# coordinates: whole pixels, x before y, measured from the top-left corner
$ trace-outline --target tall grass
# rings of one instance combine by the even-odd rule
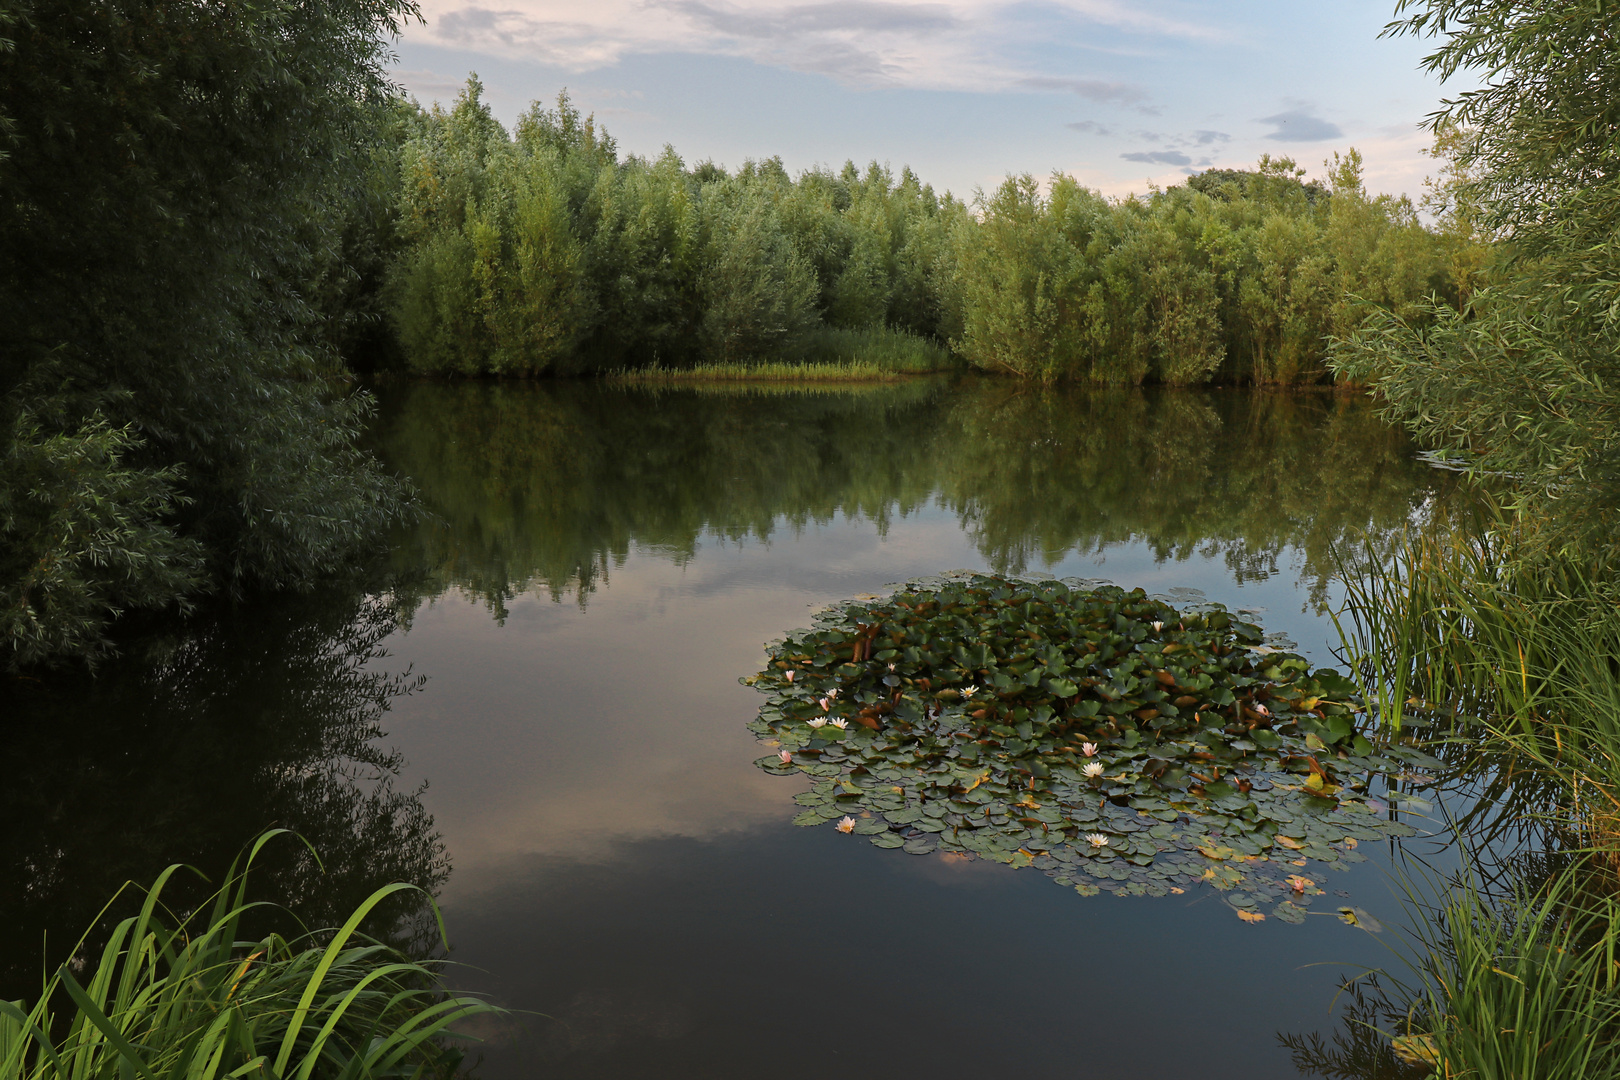
[[[1413,926],[1406,961],[1416,981],[1410,983],[1385,976],[1389,986],[1377,982],[1387,1006],[1368,1011],[1399,1020],[1385,1035],[1397,1059],[1445,1080],[1596,1080],[1620,1076],[1620,982],[1616,982],[1614,926],[1617,910],[1613,898],[1592,899],[1583,888],[1586,871],[1578,861],[1539,882],[1520,879],[1506,892],[1493,895],[1483,888],[1471,865],[1455,878],[1401,878]],[[1295,1038],[1296,1061],[1305,1044]]]
[[[1493,794],[1519,797],[1509,809],[1524,809],[1529,802],[1586,828],[1593,842],[1620,834],[1620,731],[1620,589],[1608,567],[1524,553],[1543,550],[1499,518],[1493,523],[1413,530],[1385,561],[1367,549],[1363,566],[1345,574],[1346,604],[1336,616],[1343,653],[1361,682],[1367,699],[1385,726],[1398,731],[1414,712],[1426,724],[1442,726],[1476,752],[1476,762],[1494,763],[1503,773]]]
[[[809,335],[805,351],[808,361],[822,364],[869,364],[885,371],[901,373],[927,373],[963,367],[952,354],[932,341],[912,333],[883,326],[855,329],[822,326]]]
[[[1485,821],[1481,835],[1462,835],[1465,845],[1491,844],[1508,827],[1529,828],[1541,848],[1518,860],[1553,870],[1520,877],[1509,896],[1485,897],[1469,877],[1435,893],[1428,920],[1418,920],[1419,966],[1425,986],[1415,1008],[1430,1017],[1426,1030],[1403,1045],[1408,1052],[1430,1054],[1444,1077],[1620,1077],[1620,996],[1616,984],[1620,946],[1620,593],[1612,567],[1601,561],[1548,555],[1530,523],[1496,514],[1483,520],[1413,530],[1387,561],[1368,555],[1352,573],[1346,565],[1347,602],[1337,616],[1342,647],[1383,725],[1395,731],[1415,721],[1448,737],[1451,761],[1479,782],[1475,808],[1461,817],[1459,828]]]
[[[162,892],[182,867],[170,866],[147,891],[138,913],[116,923],[97,960],[78,973],[68,964],[47,977],[36,1002],[0,1002],[0,1080],[232,1080],[249,1077],[282,1080],[363,1080],[386,1077],[448,1077],[463,1057],[446,1038],[453,1024],[495,1008],[479,1000],[446,994],[434,964],[415,962],[357,932],[361,924],[387,897],[416,887],[397,883],[375,891],[339,928],[284,937],[276,933],[242,941],[244,919],[275,910],[246,899],[247,877],[254,858],[275,833],[261,836],[215,894],[193,914],[169,920]]]

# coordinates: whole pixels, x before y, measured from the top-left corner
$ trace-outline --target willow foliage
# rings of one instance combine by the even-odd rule
[[[1429,0],[1401,5],[1404,17],[1387,32],[1436,37],[1438,44],[1424,64],[1442,76],[1475,71],[1481,86],[1449,100],[1430,122],[1456,149],[1449,190],[1454,216],[1500,242],[1506,258],[1462,307],[1439,305],[1425,312],[1428,324],[1393,314],[1376,319],[1336,352],[1335,368],[1352,377],[1376,380],[1390,414],[1482,475],[1512,479],[1515,506],[1546,521],[1545,539],[1558,550],[1612,546],[1620,495],[1620,390],[1620,246],[1620,45],[1613,7],[1599,0],[1523,4],[1504,0]]]
[[[353,277],[343,252],[346,220],[368,180],[371,149],[389,103],[381,41],[415,10],[406,0],[346,0],[310,5],[178,2],[19,0],[6,6],[0,62],[0,293],[8,331],[0,341],[0,647],[19,662],[96,654],[114,612],[164,606],[206,590],[298,585],[338,563],[398,510],[398,492],[354,442],[369,405],[346,386],[332,349],[340,332],[326,305]]]

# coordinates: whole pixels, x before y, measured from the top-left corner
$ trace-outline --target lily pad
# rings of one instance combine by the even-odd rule
[[[812,825],[866,812],[856,829],[879,845],[920,854],[938,850],[1055,872],[1060,865],[1083,894],[1098,880],[1123,896],[1174,892],[1166,883],[1202,880],[1221,890],[1276,898],[1301,857],[1333,865],[1350,854],[1340,841],[1412,835],[1410,827],[1372,812],[1364,797],[1367,772],[1394,775],[1435,761],[1413,747],[1383,743],[1356,724],[1361,712],[1348,679],[1289,651],[1254,624],[1202,599],[1178,611],[1172,600],[1106,584],[961,573],[914,581],[889,595],[839,603],[767,649],[767,665],[748,681],[769,698],[749,730],[781,749],[757,763],[768,773],[818,776],[794,823]]]

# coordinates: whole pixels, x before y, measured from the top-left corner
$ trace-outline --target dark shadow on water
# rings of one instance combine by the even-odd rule
[[[57,965],[124,881],[148,884],[166,864],[189,863],[217,881],[247,841],[271,825],[297,830],[318,851],[324,870],[295,841],[276,841],[258,863],[256,895],[291,906],[310,927],[337,925],[374,888],[399,879],[433,889],[448,875],[448,860],[418,793],[395,790],[391,780],[400,763],[381,741],[388,702],[416,686],[415,676],[388,672],[378,645],[397,625],[390,605],[355,590],[335,590],[325,595],[263,603],[201,617],[187,626],[128,642],[125,656],[89,679],[77,672],[8,679],[8,703],[0,727],[7,746],[8,776],[0,795],[0,999],[34,998],[44,964]],[[374,918],[369,928],[404,944],[422,937],[421,902],[403,897]],[[176,883],[175,896],[207,893],[185,877]],[[129,912],[122,904],[99,925]]]

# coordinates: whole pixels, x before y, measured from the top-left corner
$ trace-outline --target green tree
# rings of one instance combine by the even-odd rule
[[[1433,130],[1469,132],[1453,144],[1448,190],[1474,229],[1501,238],[1506,258],[1493,283],[1474,292],[1463,309],[1436,304],[1421,322],[1390,311],[1336,349],[1334,365],[1345,376],[1375,381],[1388,413],[1431,443],[1454,452],[1479,474],[1512,481],[1511,504],[1543,524],[1542,537],[1556,549],[1613,548],[1620,491],[1620,289],[1620,51],[1614,12],[1605,0],[1568,0],[1531,6],[1507,0],[1425,0],[1405,3],[1387,33],[1432,36],[1439,40],[1424,67],[1447,78],[1468,69],[1480,85],[1451,99],[1430,119]]]
[[[15,0],[7,5],[0,64],[0,303],[9,327],[0,344],[0,603],[6,647],[16,662],[95,653],[115,611],[170,604],[193,590],[297,585],[332,567],[388,521],[398,506],[398,493],[354,442],[369,405],[346,384],[319,306],[320,278],[341,260],[341,223],[367,173],[379,115],[391,101],[381,42],[415,11],[406,0],[346,0],[302,5],[106,0]]]

